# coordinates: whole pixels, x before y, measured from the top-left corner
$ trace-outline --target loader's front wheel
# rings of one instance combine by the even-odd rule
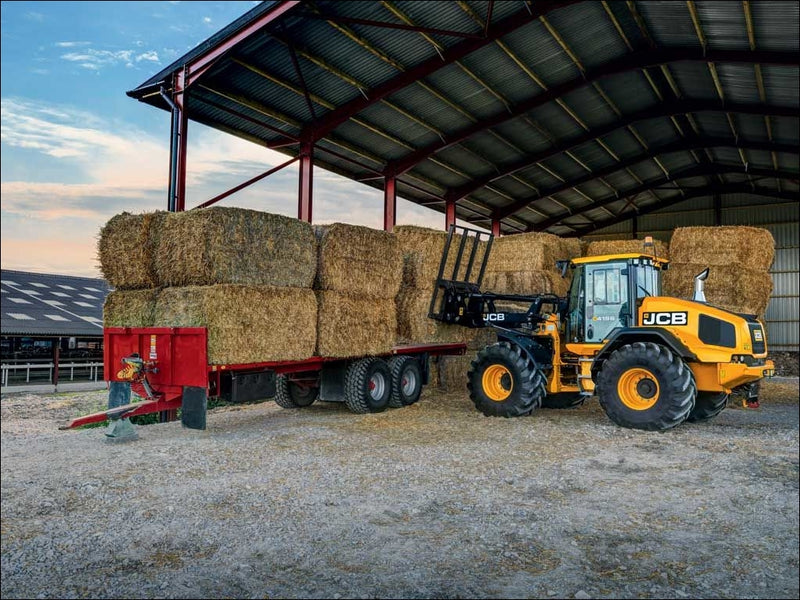
[[[481,350],[472,362],[468,375],[468,387],[471,399],[478,410],[487,416],[515,417],[529,414],[535,409],[540,407],[546,392],[546,379],[544,375],[520,348],[507,342],[502,342],[488,346]]]
[[[646,430],[665,430],[676,426],[685,421],[695,407],[696,387],[692,373],[681,357],[674,354],[667,348],[651,342],[638,342],[620,347],[604,362],[597,378],[597,394],[601,405],[609,418],[620,426]]]
[[[688,422],[699,422],[708,420],[720,414],[726,407],[729,395],[724,392],[698,392],[694,408],[689,415]]]

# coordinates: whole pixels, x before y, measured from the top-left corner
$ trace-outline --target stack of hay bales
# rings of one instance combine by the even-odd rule
[[[638,253],[644,252],[644,241],[636,239],[627,239],[625,240],[611,240],[589,241],[583,251],[583,256],[594,256],[615,254]],[[659,240],[654,240],[654,248],[657,257],[669,259],[669,245]]]
[[[528,233],[505,236],[494,241],[483,284],[485,290],[503,294],[524,294],[528,295],[549,293],[564,297],[568,293],[569,280],[561,277],[556,266],[556,261],[569,259],[580,256],[580,241],[576,239],[568,239],[545,233]]]
[[[394,232],[403,256],[403,268],[402,285],[396,299],[398,325],[397,332],[398,343],[432,343],[467,342],[474,338],[476,330],[471,330],[465,327],[443,324],[428,318],[431,298],[434,290],[448,233],[443,231],[414,226],[397,226]],[[457,235],[451,244],[445,271],[445,278],[452,278],[453,269],[462,237]],[[465,243],[465,250],[458,276],[463,278],[469,261],[469,255],[474,243],[474,238],[469,238]],[[487,245],[482,242],[477,248],[473,266],[473,273],[477,273]]]
[[[99,254],[103,274],[115,290],[108,296],[104,309],[105,326],[162,326],[177,327],[202,326],[208,329],[208,359],[210,364],[228,364],[283,360],[299,360],[313,356],[316,343],[317,302],[312,288],[317,266],[316,240],[312,226],[296,219],[244,209],[215,207],[176,213],[158,213],[147,215],[117,215],[100,231]]]
[[[317,276],[315,286],[318,302],[317,355],[340,358],[388,353],[394,345],[397,326],[395,299],[400,288],[403,272],[402,252],[396,238],[390,233],[364,227],[338,223],[316,228],[319,245]]]
[[[694,288],[694,277],[709,266],[710,272],[705,284],[705,295],[709,303],[737,313],[758,315],[763,319],[772,290],[772,279],[768,271],[774,258],[774,239],[769,231],[761,228],[725,226],[721,227],[691,227],[679,228],[674,232],[670,245],[671,263],[664,275],[663,284],[665,295],[691,299]]]

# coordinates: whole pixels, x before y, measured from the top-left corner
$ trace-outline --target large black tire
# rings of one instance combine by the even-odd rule
[[[419,361],[411,356],[395,356],[387,362],[391,375],[391,393],[388,405],[393,408],[398,408],[416,403],[419,399],[423,388],[421,367]]]
[[[546,379],[544,375],[520,348],[507,342],[501,342],[483,348],[472,362],[468,375],[468,387],[471,399],[478,410],[487,416],[515,417],[527,415],[540,406],[546,394]]]
[[[587,397],[575,392],[562,392],[564,393],[550,394],[543,399],[542,408],[559,409],[567,409],[577,407],[583,404],[586,398]]]
[[[729,396],[726,392],[698,392],[697,395],[694,408],[690,413],[687,421],[692,422],[699,422],[708,420],[720,414],[726,407]]]
[[[673,354],[669,349],[654,343],[637,342],[620,347],[604,362],[597,378],[597,394],[601,405],[610,419],[622,427],[655,431],[670,429],[685,421],[695,406],[696,387],[692,372],[679,356]]]
[[[276,389],[275,402],[281,407],[289,409],[294,409],[308,407],[316,401],[319,395],[319,387],[303,387],[291,381],[284,375],[278,375],[276,378]]]
[[[345,376],[345,403],[352,412],[360,414],[383,412],[388,406],[391,394],[392,382],[391,373],[387,364],[384,360],[377,358],[365,358],[357,361],[348,366]]]

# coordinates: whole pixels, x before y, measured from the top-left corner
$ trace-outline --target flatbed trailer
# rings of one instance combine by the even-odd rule
[[[429,356],[463,355],[467,349],[464,343],[397,345],[389,353],[379,356],[340,358],[314,356],[303,360],[258,362],[241,364],[209,364],[207,356],[207,329],[202,327],[149,327],[143,328],[113,327],[104,329],[104,372],[109,385],[109,409],[74,419],[60,429],[69,429],[95,423],[160,412],[163,421],[174,419],[180,408],[182,425],[190,429],[205,429],[207,403],[212,397],[238,402],[274,397],[279,405],[289,408],[308,406],[318,398],[323,401],[344,402],[355,413],[379,412],[388,406],[399,407],[414,403],[429,380]],[[137,402],[130,402],[132,392],[144,399]]]

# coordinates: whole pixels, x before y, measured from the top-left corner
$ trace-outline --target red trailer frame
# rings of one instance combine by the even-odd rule
[[[151,327],[143,328],[113,327],[104,329],[104,372],[109,383],[130,383],[132,392],[146,400],[76,418],[60,429],[68,429],[105,421],[122,413],[125,417],[164,412],[173,414],[183,405],[185,389],[204,390],[207,398],[219,397],[222,388],[222,379],[230,373],[254,373],[271,371],[276,374],[309,373],[319,374],[326,364],[351,362],[360,358],[311,357],[296,361],[273,361],[239,364],[210,365],[207,356],[207,329],[202,327]],[[466,344],[462,343],[397,345],[383,358],[400,355],[419,356],[462,355],[466,352]],[[135,354],[147,363],[147,383],[153,393],[150,398],[143,381],[132,381],[122,373],[125,359]]]

